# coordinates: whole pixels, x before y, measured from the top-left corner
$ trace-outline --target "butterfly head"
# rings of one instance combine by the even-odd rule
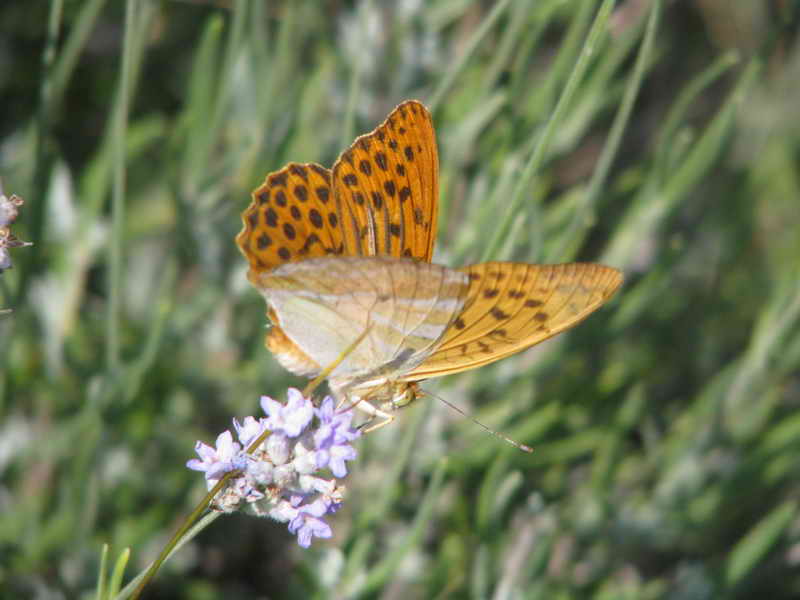
[[[394,410],[404,407],[411,403],[423,395],[422,391],[417,382],[398,382],[390,384],[391,394],[391,398],[384,404],[382,408],[387,411]]]

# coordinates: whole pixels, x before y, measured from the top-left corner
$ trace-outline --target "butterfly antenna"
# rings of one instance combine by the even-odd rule
[[[342,352],[337,359],[330,364],[306,386],[303,392],[303,396],[308,397],[336,368],[363,340],[369,332],[372,326],[370,323],[361,334],[346,348]]]
[[[474,423],[492,435],[527,453],[532,453],[533,449],[526,445],[520,443],[497,431],[490,428],[456,406],[443,398],[426,391],[424,393],[429,396],[439,400],[461,415],[469,419]]]

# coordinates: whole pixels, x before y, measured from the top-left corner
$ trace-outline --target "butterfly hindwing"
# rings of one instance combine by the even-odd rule
[[[268,302],[280,330],[317,365],[332,365],[357,337],[369,328],[369,332],[333,372],[330,377],[365,378],[384,374],[389,376],[412,369],[433,351],[441,337],[452,325],[453,319],[461,312],[469,283],[465,273],[437,265],[408,259],[338,257],[314,259],[285,265],[259,276],[256,284]]]
[[[412,381],[459,372],[485,365],[525,349],[549,338],[573,326],[585,318],[610,298],[622,282],[621,273],[615,269],[596,264],[576,263],[553,265],[537,265],[490,262],[459,269],[468,276],[470,282],[463,309],[445,333],[436,349],[424,362],[400,379]]]
[[[333,189],[347,223],[344,241],[346,255],[375,255],[413,258],[429,262],[432,256],[436,232],[438,197],[438,157],[434,130],[430,114],[420,102],[411,100],[401,104],[372,132],[358,138],[339,158],[333,168]]]

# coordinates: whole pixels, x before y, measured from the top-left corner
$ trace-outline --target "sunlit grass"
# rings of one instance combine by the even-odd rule
[[[259,396],[304,383],[283,371],[263,346],[266,322],[262,298],[246,284],[244,263],[233,243],[251,189],[289,160],[331,164],[346,141],[372,128],[402,99],[417,98],[432,106],[439,142],[442,196],[436,261],[454,266],[484,259],[603,262],[624,270],[627,281],[615,300],[570,333],[498,364],[424,386],[535,450],[531,456],[505,445],[432,398],[404,410],[394,424],[361,441],[345,507],[333,520],[335,538],[301,552],[278,524],[241,517],[224,517],[172,558],[153,585],[165,597],[378,597],[395,593],[413,597],[637,598],[794,597],[798,594],[798,496],[800,321],[796,89],[789,67],[799,59],[790,47],[778,67],[730,50],[677,64],[669,14],[655,2],[634,19],[610,2],[499,2],[485,6],[442,0],[417,9],[372,2],[348,4],[232,2],[231,11],[190,3],[126,2],[127,16],[102,2],[51,3],[38,100],[1,142],[0,169],[6,191],[26,198],[17,234],[36,245],[13,252],[14,268],[0,276],[0,332],[3,464],[0,581],[21,598],[41,585],[73,597],[95,589],[99,574],[129,546],[126,579],[142,571],[203,493],[202,481],[184,467],[196,439],[210,440],[235,417],[255,412]],[[104,31],[116,26],[115,75],[92,94],[97,125],[83,155],[63,146],[72,95],[94,26]],[[169,47],[170,35],[186,41],[188,47]]]

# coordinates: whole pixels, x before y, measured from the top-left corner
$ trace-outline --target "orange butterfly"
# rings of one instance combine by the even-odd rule
[[[430,263],[436,231],[438,192],[438,154],[430,112],[420,103],[412,100],[400,104],[375,131],[358,138],[338,159],[330,171],[316,164],[291,163],[271,175],[252,193],[252,202],[242,215],[244,227],[235,240],[249,263],[248,278],[268,302],[268,315],[273,325],[265,343],[282,365],[294,373],[312,377],[333,363],[361,336],[365,336],[327,376],[333,394],[388,422],[394,419],[388,411],[408,404],[421,394],[416,382],[485,365],[525,349],[577,324],[609,299],[623,282],[619,270],[597,264],[536,265],[506,262],[491,262],[454,269]]]

